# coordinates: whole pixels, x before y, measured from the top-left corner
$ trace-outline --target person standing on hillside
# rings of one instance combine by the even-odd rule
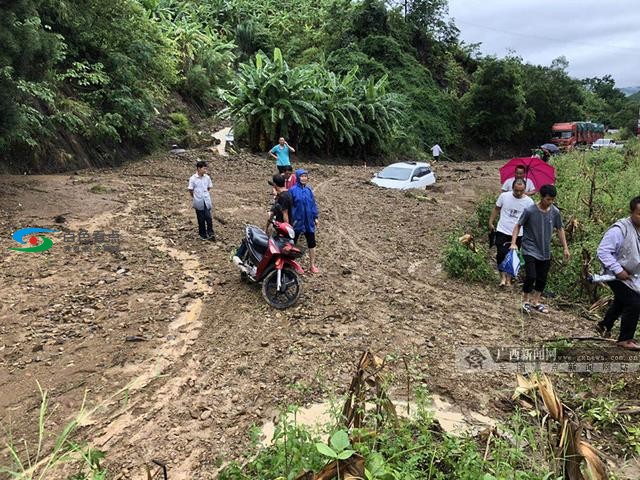
[[[212,214],[211,216],[212,203],[209,191],[212,187],[212,181],[207,172],[208,167],[206,162],[199,160],[196,164],[196,173],[189,178],[188,189],[192,198],[192,205],[196,212],[199,230],[199,237],[203,240],[215,240],[215,237],[212,225]]]
[[[273,147],[269,152],[270,156],[276,160],[276,166],[279,172],[282,174],[287,166],[291,166],[290,159],[290,153],[295,153],[295,149],[289,145],[284,138],[280,136],[278,144]]]
[[[295,243],[297,243],[300,236],[304,234],[309,251],[310,267],[311,273],[318,273],[319,270],[315,262],[315,258],[316,239],[315,234],[318,224],[318,209],[312,189],[308,186],[308,171],[299,168],[296,172],[297,183],[290,191],[293,202],[293,226],[295,233]]]
[[[558,232],[558,236],[562,245],[565,260],[568,260],[570,256],[560,212],[553,204],[557,194],[555,186],[551,185],[543,185],[540,190],[540,197],[539,203],[526,207],[513,229],[510,249],[518,250],[517,240],[521,229],[525,228],[522,239],[522,251],[525,262],[525,280],[523,286],[523,312],[530,313],[533,308],[541,313],[549,314],[549,311],[545,305],[541,303],[541,296],[544,291],[551,262],[551,239],[554,228]]]
[[[436,144],[431,148],[432,152],[433,161],[436,162],[439,160],[439,156],[444,153],[439,144]]]
[[[525,178],[526,172],[526,167],[523,165],[518,165],[515,169],[515,176],[507,179],[502,185],[501,189],[504,193],[512,190],[514,180],[519,179],[525,180],[526,182],[525,195],[531,195],[535,192],[536,188],[532,180]]]
[[[616,280],[608,283],[614,294],[614,299],[607,311],[602,321],[597,324],[596,329],[604,338],[610,337],[612,328],[616,319],[621,315],[621,325],[617,345],[623,348],[633,350],[640,350],[640,345],[634,338],[636,329],[640,315],[640,195],[630,200],[630,215],[620,220],[611,226],[604,235],[597,250],[597,255],[606,272],[616,275]]]
[[[507,254],[510,248],[512,235],[515,225],[525,209],[535,204],[534,201],[525,194],[526,182],[522,179],[516,179],[513,183],[512,191],[508,192],[504,192],[500,194],[490,215],[488,224],[490,232],[495,231],[495,244],[497,249],[496,260],[498,266],[500,266]],[[500,287],[510,286],[513,278],[505,272],[500,271],[501,280]],[[523,232],[522,228],[516,242],[520,248]],[[497,230],[494,225],[495,219],[499,215]]]

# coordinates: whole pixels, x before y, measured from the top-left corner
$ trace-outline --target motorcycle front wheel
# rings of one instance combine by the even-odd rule
[[[282,270],[281,279],[281,291],[277,290],[277,278],[278,270],[271,271],[264,279],[262,283],[262,293],[264,298],[268,304],[277,309],[285,309],[293,305],[299,299],[302,289],[302,283],[298,274],[292,269],[286,268]]]

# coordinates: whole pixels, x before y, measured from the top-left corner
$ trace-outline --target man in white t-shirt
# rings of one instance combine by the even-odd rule
[[[526,168],[524,165],[518,165],[515,170],[515,176],[507,179],[502,185],[501,190],[504,192],[508,192],[512,190],[514,180],[518,179],[522,179],[526,181],[525,194],[528,195],[535,193],[536,189],[535,184],[531,180],[527,178],[525,180]]]
[[[528,207],[534,205],[534,201],[525,194],[526,184],[524,179],[516,179],[513,183],[513,187],[512,191],[502,193],[498,198],[495,206],[491,213],[488,224],[490,232],[495,231],[495,242],[497,250],[496,260],[498,267],[509,252],[513,230],[523,211]],[[512,277],[506,273],[501,271],[499,276],[501,277],[500,286],[502,287],[511,285]],[[518,247],[520,247],[523,231],[521,230],[518,239]],[[496,229],[494,225],[495,219],[499,213],[499,221]]]
[[[201,160],[196,163],[196,173],[189,178],[188,189],[192,198],[192,205],[196,212],[199,230],[199,237],[203,240],[215,240],[215,237],[212,225],[212,214],[211,216],[212,203],[209,191],[212,187],[212,183],[211,179],[207,173],[207,163]]]
[[[436,161],[440,158],[439,157],[443,152],[443,151],[439,145],[437,144],[431,148],[432,152],[433,160]]]

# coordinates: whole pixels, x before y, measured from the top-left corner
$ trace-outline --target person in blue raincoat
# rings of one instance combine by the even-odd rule
[[[315,262],[315,255],[316,241],[315,234],[318,224],[318,209],[312,189],[308,186],[308,171],[299,168],[296,172],[297,183],[289,191],[293,200],[293,207],[292,211],[293,221],[293,227],[295,231],[295,243],[297,243],[301,235],[305,236],[309,251],[310,267],[311,273],[318,273],[319,270]]]

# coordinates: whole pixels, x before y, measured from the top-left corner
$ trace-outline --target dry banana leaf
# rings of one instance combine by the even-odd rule
[[[312,472],[306,472],[296,477],[296,480],[331,480],[337,478],[338,470],[339,465],[340,477],[341,480],[360,480],[365,478],[365,458],[357,454],[355,454],[345,460],[333,461],[324,467],[321,471],[314,475]]]
[[[542,374],[538,378],[537,382],[538,386],[538,390],[542,398],[544,403],[552,418],[553,418],[557,421],[562,423],[563,417],[563,409],[562,404],[557,396],[551,383],[546,375]]]

